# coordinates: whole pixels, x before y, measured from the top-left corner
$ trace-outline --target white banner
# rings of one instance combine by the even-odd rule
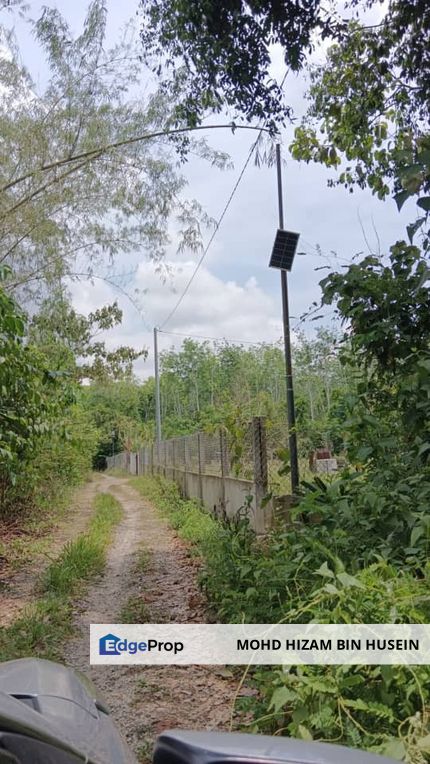
[[[124,624],[92,624],[90,628],[90,664],[125,665],[189,665],[194,664],[209,665],[330,664],[430,664],[430,625],[367,624],[347,625],[292,624],[286,625],[262,624],[154,624],[129,625]]]

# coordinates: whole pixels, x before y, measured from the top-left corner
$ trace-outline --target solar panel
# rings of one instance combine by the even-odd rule
[[[299,237],[298,233],[278,229],[272,251],[269,267],[290,271],[291,269],[296,250]]]

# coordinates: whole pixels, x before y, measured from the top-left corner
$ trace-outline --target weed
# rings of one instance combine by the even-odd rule
[[[138,747],[136,752],[138,760],[140,764],[148,764],[152,762],[152,758],[154,746],[154,742],[149,740],[144,740]]]
[[[201,508],[197,501],[181,499],[177,485],[161,478],[144,477],[133,479],[133,484],[141,494],[153,501],[162,514],[168,519],[169,523],[183,539],[196,546],[210,539],[218,524],[216,520],[207,512]]]
[[[0,554],[11,571],[19,571],[23,565],[31,563],[35,557],[48,553],[50,542],[49,530],[63,518],[70,499],[70,489],[64,489],[61,496],[56,495],[48,501],[40,496],[38,506],[32,506],[26,513],[22,512],[19,520],[18,531],[15,523],[5,521],[2,530],[5,540],[0,542]]]
[[[127,601],[121,611],[119,618],[119,622],[122,623],[136,624],[147,623],[150,621],[150,613],[148,607],[140,595],[132,595]]]
[[[137,553],[136,560],[134,567],[135,573],[143,573],[147,568],[150,561],[151,555],[148,549],[144,548]]]

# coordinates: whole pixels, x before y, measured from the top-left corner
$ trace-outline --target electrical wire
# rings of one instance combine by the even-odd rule
[[[258,137],[251,147],[243,167],[226,203],[220,216],[217,221],[213,232],[196,266],[180,297],[161,326],[161,330],[169,322],[181,304],[197,274],[207,254],[218,231],[232,201],[252,156],[261,135],[261,132]]]
[[[202,335],[188,334],[170,331],[166,331],[159,329],[158,332],[163,334],[189,338],[201,339],[214,341],[235,343],[239,344],[260,345],[276,346],[281,340],[279,340],[276,342],[270,342],[262,340],[244,340],[234,339],[223,337],[214,337]]]
[[[257,139],[253,143],[237,180],[224,207],[220,216],[217,221],[213,232],[200,258],[194,271],[186,285],[183,292],[163,323],[161,324],[160,329],[163,329],[173,316],[181,304],[201,266],[208,252],[226,214],[250,161],[253,153],[258,144],[262,134],[267,129],[263,125],[260,129]],[[287,69],[282,80],[280,87],[282,88],[290,69]]]

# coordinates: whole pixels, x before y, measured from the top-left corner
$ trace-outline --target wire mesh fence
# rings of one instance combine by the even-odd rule
[[[162,475],[177,482],[184,496],[197,498],[216,514],[220,512],[231,515],[247,504],[250,510],[252,523],[257,530],[263,530],[267,523],[268,510],[263,510],[263,499],[267,491],[268,473],[264,419],[256,416],[251,423],[232,435],[222,430],[211,433],[200,433],[165,440],[143,447],[137,452],[123,452],[107,458],[107,468],[121,469],[136,475]]]
[[[223,431],[218,431],[214,433],[206,433],[202,432],[161,441],[142,448],[138,452],[140,469],[141,473],[149,473],[153,467],[156,471],[167,469],[181,470],[206,475],[222,477],[241,478],[245,480],[254,480],[255,461],[254,422],[249,425],[239,442]],[[127,469],[130,464],[133,472],[133,457],[125,451],[112,457],[108,457],[108,467]]]

